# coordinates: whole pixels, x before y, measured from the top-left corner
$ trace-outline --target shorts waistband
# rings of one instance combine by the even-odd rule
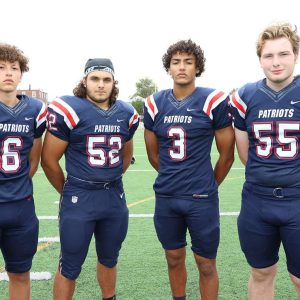
[[[106,182],[99,182],[82,180],[82,179],[69,175],[67,177],[67,182],[78,187],[81,187],[86,189],[99,190],[105,189],[107,190],[111,188],[116,186],[121,183],[122,179],[120,178],[114,181]]]
[[[282,199],[287,198],[296,197],[300,199],[300,187],[282,187],[278,186],[276,187],[272,187],[260,186],[255,184],[249,183],[245,183],[244,186],[245,188],[250,189],[253,193],[266,195],[275,197],[273,198],[276,199]]]

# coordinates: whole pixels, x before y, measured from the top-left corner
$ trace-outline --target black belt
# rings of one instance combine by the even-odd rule
[[[86,181],[76,177],[69,175],[68,175],[66,180],[69,184],[74,185],[77,187],[81,187],[85,189],[100,190],[105,189],[107,190],[111,188],[112,187],[116,186],[121,183],[121,178],[118,179],[114,181],[104,182]]]
[[[290,197],[299,198],[300,200],[300,187],[279,187],[281,186],[274,187],[262,186],[251,183],[246,183],[245,182],[244,187],[248,189],[253,193],[259,194],[262,195],[270,195],[276,198],[283,199],[281,198]]]

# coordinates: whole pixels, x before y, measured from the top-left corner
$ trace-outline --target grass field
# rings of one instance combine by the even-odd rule
[[[119,300],[164,300],[171,299],[171,295],[168,282],[167,269],[163,251],[156,237],[151,215],[154,210],[154,196],[152,185],[157,174],[151,167],[147,160],[142,130],[138,130],[134,138],[136,163],[132,165],[124,177],[124,183],[129,210],[131,215],[127,237],[123,245],[119,259],[118,270],[117,295]],[[217,261],[220,280],[219,300],[247,299],[247,285],[249,269],[239,245],[236,222],[236,215],[225,215],[221,214],[221,238]],[[37,213],[40,218],[40,238],[58,237],[58,225],[57,220],[41,218],[47,216],[57,216],[59,196],[50,185],[40,168],[34,179],[34,193]],[[56,271],[59,253],[59,242],[40,242],[38,251],[33,262],[32,272],[50,272],[52,276],[51,280],[32,281],[31,300],[52,300],[52,292],[53,276]],[[219,191],[220,197],[220,213],[238,212],[240,208],[240,197],[242,185],[244,178],[244,170],[237,156],[236,160],[226,180],[222,184]],[[74,296],[74,300],[100,299],[100,291],[95,278],[96,254],[92,240],[89,253],[77,283],[76,291]],[[281,249],[276,286],[276,300],[293,300],[297,299],[294,288],[288,278],[285,262],[285,255]],[[187,248],[187,267],[188,271],[187,298],[191,300],[200,299],[198,287],[198,274],[189,244]],[[7,281],[0,281],[0,300],[8,299]],[[1,256],[0,261],[0,272],[4,271],[4,264]],[[211,154],[213,160],[218,156],[214,149]],[[136,217],[141,214],[145,216]]]

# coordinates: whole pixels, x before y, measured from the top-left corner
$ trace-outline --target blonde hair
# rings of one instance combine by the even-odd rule
[[[289,40],[291,44],[293,49],[293,53],[297,56],[299,52],[299,48],[300,40],[299,36],[297,33],[297,26],[287,22],[280,22],[282,23],[277,23],[271,24],[264,29],[259,36],[259,37],[256,44],[256,52],[258,57],[260,58],[261,56],[262,49],[264,45],[267,40],[273,40],[284,37],[288,39]]]

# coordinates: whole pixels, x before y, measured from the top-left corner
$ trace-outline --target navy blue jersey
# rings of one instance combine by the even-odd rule
[[[158,137],[159,151],[159,173],[154,185],[155,192],[162,195],[188,198],[192,197],[196,198],[216,191],[217,187],[211,163],[210,153],[215,130],[230,126],[232,121],[230,116],[227,95],[220,91],[207,88],[196,88],[194,92],[184,100],[179,101],[175,98],[171,89],[162,91],[154,94],[146,99],[144,111],[144,122],[145,128],[153,132]]]
[[[122,151],[124,144],[132,138],[139,123],[139,116],[133,107],[129,104],[122,101],[118,100],[107,110],[103,110],[89,100],[72,96],[64,96],[55,100],[49,105],[48,122],[48,130],[57,137],[69,143],[65,153],[66,163],[66,170],[69,175],[86,181],[105,182],[114,181],[122,177],[123,170],[123,164]]]
[[[25,95],[18,95],[19,102],[13,108],[6,105],[0,101],[0,141],[1,145],[0,174],[0,202],[5,202],[21,200],[31,196],[33,192],[31,179],[29,175],[30,168],[29,155],[31,149],[35,138],[40,138],[45,130],[46,123],[47,107],[40,101],[29,97]]]
[[[233,108],[234,121],[235,127],[243,131],[247,131],[249,138],[249,144],[248,159],[246,167],[246,181],[260,185],[277,187],[278,186],[285,187],[300,186],[300,161],[299,152],[300,130],[300,77],[296,77],[293,82],[279,92],[275,92],[266,85],[265,79],[254,83],[247,84],[234,93],[230,101]]]

